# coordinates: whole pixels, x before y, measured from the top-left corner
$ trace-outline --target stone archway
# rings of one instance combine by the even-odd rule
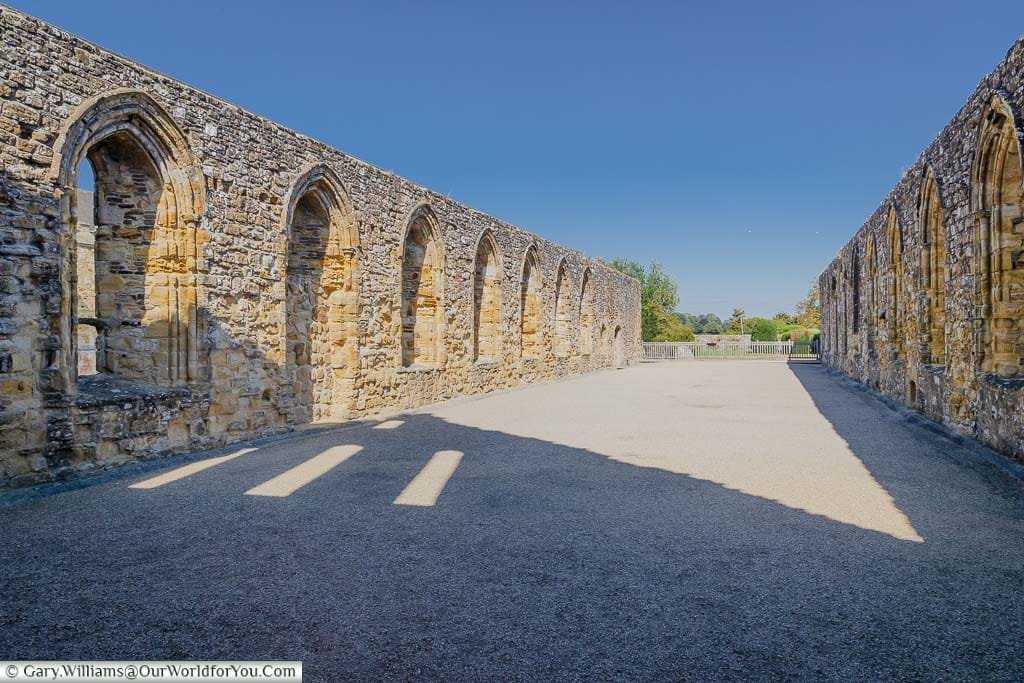
[[[624,335],[620,326],[616,326],[613,335],[613,362],[615,368],[622,368],[626,367],[626,356]]]
[[[315,167],[301,176],[292,193],[285,216],[287,239],[285,341],[286,376],[292,398],[291,417],[296,423],[346,419],[351,413],[358,370],[359,266],[357,248],[358,240],[347,194],[336,176],[324,167]]]
[[[973,178],[972,204],[978,218],[977,238],[978,292],[982,314],[976,325],[979,337],[976,344],[981,370],[1005,377],[1014,377],[1020,375],[1024,345],[1024,242],[1019,231],[1019,225],[1024,218],[1024,173],[1021,154],[1020,129],[1013,111],[1001,96],[994,95],[983,114]]]
[[[61,215],[62,286],[60,378],[69,391],[76,385],[78,329],[83,324],[96,328],[96,368],[107,376],[168,386],[191,383],[199,379],[200,295],[196,273],[200,258],[196,232],[205,192],[186,139],[168,114],[146,93],[121,90],[99,96],[83,103],[58,138],[52,172],[62,196]],[[78,286],[78,171],[87,159],[95,175],[95,243],[91,281],[83,288]],[[95,301],[81,302],[82,290]]]
[[[403,367],[437,367],[443,363],[442,345],[444,324],[444,249],[439,227],[432,210],[426,205],[414,211],[408,225],[403,246],[401,275],[402,363]]]
[[[488,231],[481,236],[475,257],[474,276],[474,314],[473,359],[480,362],[496,362],[502,359],[502,277],[501,260],[492,234]]]

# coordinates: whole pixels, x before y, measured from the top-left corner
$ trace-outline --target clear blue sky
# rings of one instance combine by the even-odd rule
[[[612,2],[269,2],[96,0],[63,3],[13,0],[10,4],[94,42],[514,224],[596,256],[661,261],[680,283],[681,311],[727,314],[737,306],[756,316],[792,309],[816,276],[1024,29],[1022,0],[975,2]]]

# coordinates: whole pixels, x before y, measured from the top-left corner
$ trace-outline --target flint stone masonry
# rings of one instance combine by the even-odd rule
[[[585,256],[516,228],[192,88],[7,7],[0,8],[0,487],[36,483],[118,463],[274,434],[312,420],[342,420],[635,362],[640,354],[639,283]],[[77,170],[87,161],[95,174],[96,214],[90,222],[78,192]]]
[[[1024,41],[1021,37],[994,71],[984,78],[963,107],[918,158],[877,209],[819,278],[822,312],[823,363],[960,432],[1024,462],[1024,194],[1021,153],[1024,131],[1020,114],[1024,105]]]

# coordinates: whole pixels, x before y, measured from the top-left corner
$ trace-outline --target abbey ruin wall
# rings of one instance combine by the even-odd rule
[[[831,367],[928,416],[1020,460],[1024,459],[1024,178],[1020,153],[1024,135],[1021,114],[1024,103],[1024,39],[1020,39],[993,72],[984,78],[967,102],[907,171],[878,208],[819,278],[822,310],[823,361]]]
[[[269,435],[309,422],[332,422],[635,362],[640,354],[640,295],[638,283],[595,260],[532,235],[12,10],[0,9],[0,486],[30,484],[113,464]],[[78,192],[82,164],[88,164],[96,180],[94,196]]]

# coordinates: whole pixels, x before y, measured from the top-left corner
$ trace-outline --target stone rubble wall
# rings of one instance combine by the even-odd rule
[[[1019,331],[1024,322],[1019,303],[1000,310],[990,302],[993,290],[986,272],[989,268],[1004,269],[1004,283],[1016,283],[1022,271],[1015,255],[1023,253],[1024,223],[1015,219],[1023,209],[1018,198],[999,208],[1007,218],[1002,256],[995,260],[985,257],[992,209],[985,200],[989,167],[984,131],[993,111],[1008,117],[1002,142],[1013,145],[1008,136],[1017,138],[1018,164],[1024,106],[1024,40],[1020,38],[993,72],[984,77],[967,102],[904,174],[884,200],[819,277],[822,313],[823,363],[922,414],[1024,462],[1024,379],[1016,368],[1023,365]],[[927,237],[925,189],[932,177],[937,188],[945,248],[933,262],[927,252],[937,240]],[[943,269],[944,287],[929,288],[930,270]],[[889,230],[894,215],[899,227],[901,243],[895,251]],[[1017,301],[1020,294],[1008,290],[994,295]],[[999,353],[999,364],[992,363],[993,350]]]
[[[641,355],[639,283],[580,253],[542,239],[137,64],[12,9],[0,8],[0,487],[42,482],[130,460],[218,446],[294,428],[294,392],[287,369],[286,320],[289,204],[302,178],[329,176],[339,180],[358,244],[339,247],[356,264],[348,310],[358,311],[350,342],[337,367],[313,369],[314,378],[336,371],[340,389],[350,393],[342,411],[346,419],[636,362]],[[104,376],[78,379],[74,337],[78,312],[74,195],[67,170],[85,151],[74,146],[104,126],[149,132],[174,161],[189,160],[166,171],[165,186],[148,249],[146,295],[160,298],[153,310],[170,312],[157,333],[124,342],[152,349],[166,379],[164,388]],[[402,241],[416,211],[432,215],[442,247],[440,361],[436,367],[402,367]],[[473,360],[475,254],[485,231],[495,241],[500,269],[500,358],[486,363]],[[527,248],[535,247],[541,273],[541,357],[527,360],[520,355],[521,276]],[[554,353],[556,282],[559,267],[564,267],[570,332],[563,353]],[[592,297],[593,353],[581,354],[580,301],[583,276],[588,270]],[[137,177],[116,180],[140,185]]]

